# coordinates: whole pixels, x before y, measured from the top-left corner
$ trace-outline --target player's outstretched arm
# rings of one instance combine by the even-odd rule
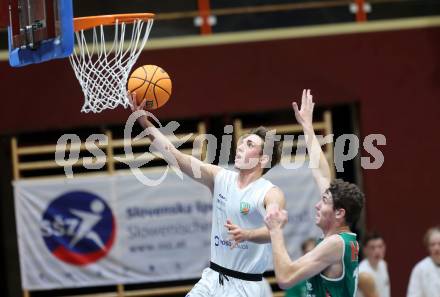
[[[311,251],[294,262],[291,260],[286,250],[282,228],[287,221],[287,212],[273,209],[266,214],[265,223],[269,230],[272,244],[272,250],[275,274],[278,285],[283,289],[289,288],[301,281],[309,278],[320,273],[329,266],[340,261],[343,251],[343,241],[338,235],[334,235],[327,238]]]
[[[192,178],[208,187],[212,192],[213,188],[215,175],[221,170],[221,167],[214,165],[205,163],[192,156],[183,153],[178,150],[167,137],[160,132],[149,120],[146,113],[138,118],[138,122],[144,129],[148,129],[148,136],[157,149],[162,153],[165,160],[172,166],[177,166],[183,172]],[[133,112],[144,110],[146,102],[145,100],[138,106],[136,99],[136,94],[132,93],[127,95],[131,103],[131,107]],[[195,167],[201,170],[194,170]]]
[[[330,184],[331,178],[330,167],[326,158],[321,148],[321,146],[314,132],[313,125],[313,111],[315,103],[314,102],[309,88],[308,90],[304,89],[302,95],[301,106],[299,109],[297,103],[293,101],[292,105],[296,119],[303,129],[306,141],[307,148],[311,164],[315,163],[316,158],[319,158],[318,167],[316,168],[312,168],[313,175],[322,193],[328,189]]]

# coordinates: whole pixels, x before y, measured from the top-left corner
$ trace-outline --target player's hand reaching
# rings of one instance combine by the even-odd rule
[[[302,94],[301,105],[300,110],[298,107],[297,103],[295,102],[292,103],[292,106],[295,113],[295,117],[299,124],[300,124],[304,127],[308,127],[310,128],[312,127],[313,119],[313,111],[315,103],[313,101],[313,97],[311,94],[311,90],[309,89],[304,89]]]
[[[287,222],[288,220],[287,210],[280,210],[279,205],[277,204],[271,203],[273,204],[269,204],[267,208],[267,212],[266,216],[264,220],[266,225],[269,230],[282,229]]]
[[[141,104],[138,104],[136,98],[136,94],[135,92],[129,93],[131,92],[127,92],[127,97],[130,103],[130,106],[133,113],[139,111],[143,111],[143,115],[138,117],[137,119],[139,123],[144,129],[148,127],[150,123],[148,119],[147,113],[145,112],[146,100],[144,99]]]
[[[130,103],[131,110],[134,112],[138,110],[145,110],[146,102],[145,98],[140,105],[139,103],[138,105],[136,98],[136,94],[135,92],[131,93],[132,92],[127,92],[127,97]]]
[[[232,223],[231,219],[227,219],[226,223],[224,226],[228,229],[229,239],[230,240],[234,241],[234,242],[231,247],[231,249],[235,248],[239,243],[245,241],[249,240],[249,236],[250,230],[243,229],[241,228],[237,225]]]

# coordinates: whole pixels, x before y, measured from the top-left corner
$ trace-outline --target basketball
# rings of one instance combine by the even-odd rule
[[[146,109],[153,110],[161,107],[169,100],[172,90],[172,83],[168,74],[161,67],[154,65],[144,65],[133,71],[128,81],[128,89],[130,93],[136,93],[136,100],[139,105],[146,99]]]

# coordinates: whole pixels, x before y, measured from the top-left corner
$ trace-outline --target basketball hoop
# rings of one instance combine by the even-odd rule
[[[119,105],[127,107],[129,102],[126,96],[127,91],[126,87],[129,74],[146,43],[153,23],[154,14],[148,13],[139,13],[135,14],[122,14],[74,18],[74,28],[77,44],[70,58],[71,64],[84,93],[85,101],[81,111],[86,113],[91,112],[98,113],[105,109],[113,109]],[[104,27],[114,25],[114,32],[105,37]],[[131,31],[126,24],[132,24]]]

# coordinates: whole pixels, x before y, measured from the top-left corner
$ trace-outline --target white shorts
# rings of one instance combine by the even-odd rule
[[[207,267],[203,272],[201,278],[186,296],[187,297],[259,297],[267,297],[272,296],[272,292],[268,292],[268,288],[267,281],[247,281],[227,276],[228,280],[223,278],[223,286],[219,282],[219,273]]]

